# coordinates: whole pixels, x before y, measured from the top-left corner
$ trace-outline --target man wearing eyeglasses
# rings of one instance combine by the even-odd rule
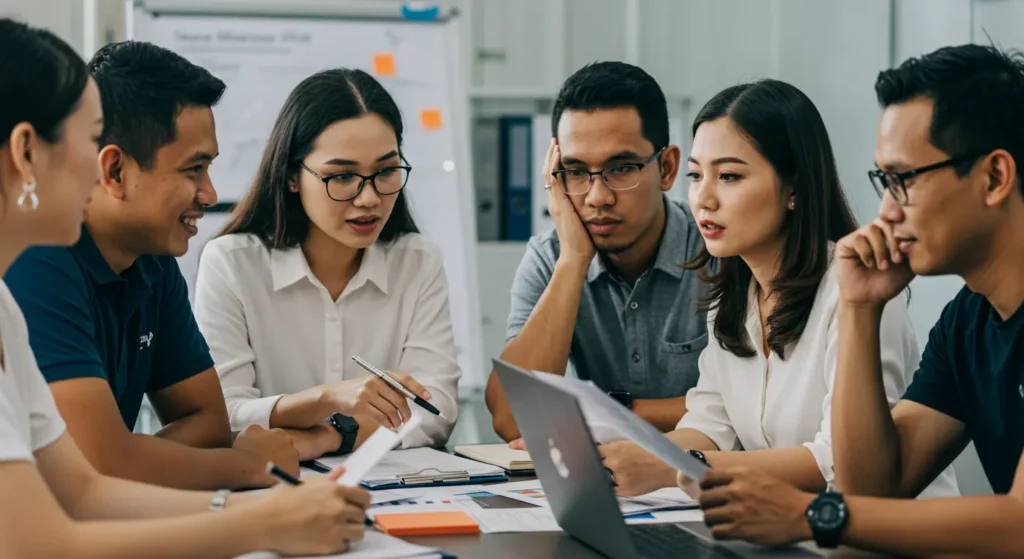
[[[681,265],[698,254],[703,241],[689,212],[663,195],[670,189],[680,167],[680,149],[670,144],[666,100],[658,84],[640,68],[616,61],[588,65],[571,76],[560,89],[553,113],[553,137],[544,170],[555,231],[532,238],[513,282],[506,346],[501,358],[524,368],[563,375],[570,360],[578,377],[592,382],[664,432],[673,429],[685,410],[685,395],[698,379],[697,358],[707,342],[706,316],[695,311],[701,285],[696,272],[684,271]],[[520,434],[497,377],[492,371],[486,397],[496,432],[517,447]],[[656,472],[672,483],[675,473],[628,441],[601,446],[605,459],[633,461],[637,472]],[[620,491],[641,494],[649,479],[616,478]]]
[[[884,111],[879,128],[875,170],[868,173],[882,200],[878,219],[837,243],[837,275],[841,291],[838,359],[832,406],[832,438],[838,493],[814,497],[753,471],[715,471],[702,481],[705,519],[718,536],[775,544],[814,537],[820,545],[847,545],[906,556],[954,556],[1019,557],[1024,551],[1024,353],[1024,187],[1020,168],[1024,161],[1024,54],[1008,55],[991,46],[969,45],[945,48],[881,73],[875,88]],[[885,397],[879,359],[879,328],[882,306],[906,288],[915,275],[956,274],[967,286],[944,309],[927,342],[919,369],[902,400],[891,409]],[[910,501],[973,441],[995,495]]]

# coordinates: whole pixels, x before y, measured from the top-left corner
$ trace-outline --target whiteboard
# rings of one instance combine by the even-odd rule
[[[209,172],[221,202],[236,202],[250,187],[276,116],[290,91],[303,79],[320,70],[337,67],[360,68],[375,75],[396,100],[404,119],[403,151],[413,169],[405,191],[420,230],[442,248],[449,287],[453,327],[464,392],[484,386],[488,369],[482,349],[475,241],[475,207],[469,147],[468,102],[459,62],[457,17],[423,21],[406,18],[401,3],[375,1],[372,13],[360,14],[338,8],[360,3],[338,1],[324,8],[324,3],[275,2],[268,12],[268,2],[135,2],[128,23],[128,36],[166,47],[208,70],[227,84],[224,96],[214,109],[220,154]],[[179,262],[192,291],[199,251],[216,227],[203,227],[203,238],[194,238],[190,253]]]

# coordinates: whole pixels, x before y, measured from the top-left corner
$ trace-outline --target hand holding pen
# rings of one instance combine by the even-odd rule
[[[339,553],[347,550],[349,542],[359,541],[364,537],[366,512],[370,503],[369,493],[363,488],[340,486],[336,480],[344,472],[343,468],[322,476],[314,476],[303,482],[269,462],[267,472],[282,481],[253,506],[261,506],[270,526],[265,532],[270,550],[287,555],[317,555]]]
[[[385,383],[396,392],[402,396],[405,407],[402,414],[403,418],[407,419],[412,416],[405,399],[411,400],[421,408],[434,415],[446,419],[436,407],[427,402],[431,397],[430,393],[417,382],[407,375],[403,375],[399,377],[394,377],[378,369],[357,355],[352,357],[353,361],[376,378]]]
[[[363,360],[355,357],[352,359],[371,374],[361,378],[342,381],[325,386],[334,410],[349,416],[367,416],[382,426],[392,429],[398,429],[411,415],[409,400],[425,403],[430,408],[423,408],[437,415],[441,414],[426,401],[431,400],[431,393],[410,376],[383,372]]]

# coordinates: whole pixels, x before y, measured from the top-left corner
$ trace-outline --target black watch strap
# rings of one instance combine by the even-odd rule
[[[339,413],[335,413],[328,418],[328,421],[332,426],[341,436],[341,443],[336,454],[347,454],[353,451],[359,428],[359,423],[353,418]]]

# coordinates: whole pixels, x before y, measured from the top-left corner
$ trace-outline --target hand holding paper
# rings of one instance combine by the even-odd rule
[[[649,423],[632,413],[591,383],[561,376],[542,373],[533,373],[539,378],[575,396],[589,424],[590,418],[602,418],[601,423],[611,431],[634,442],[690,478],[700,480],[709,467],[680,448]]]
[[[420,425],[422,418],[419,412],[413,412],[409,420],[396,432],[381,426],[345,461],[345,472],[338,481],[339,484],[353,487],[358,485],[364,478],[380,461],[391,450],[405,437]]]

